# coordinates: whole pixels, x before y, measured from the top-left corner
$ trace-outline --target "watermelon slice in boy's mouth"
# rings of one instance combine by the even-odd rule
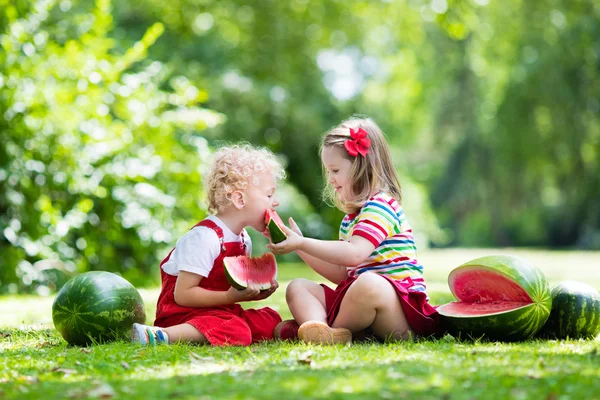
[[[265,225],[266,223],[265,234],[268,230],[272,243],[278,243],[283,241],[288,238],[283,231],[281,227],[285,225],[275,210],[268,209],[265,213]]]

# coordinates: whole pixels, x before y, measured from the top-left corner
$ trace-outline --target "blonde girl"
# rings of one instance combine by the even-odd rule
[[[336,285],[336,289],[304,279],[293,280],[287,288],[286,297],[290,309],[298,326],[298,337],[305,342],[322,343],[347,343],[352,341],[352,336],[363,336],[367,331],[380,339],[406,339],[416,336],[429,336],[438,332],[438,314],[428,302],[422,266],[417,258],[417,252],[412,229],[401,205],[401,188],[383,132],[371,118],[350,118],[328,132],[322,140],[321,159],[328,184],[324,195],[346,214],[341,224],[338,242],[305,238],[291,217],[290,228],[283,228],[289,238],[281,243],[267,245],[276,255],[295,251],[311,268]]]

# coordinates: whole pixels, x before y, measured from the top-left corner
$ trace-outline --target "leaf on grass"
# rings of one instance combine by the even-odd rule
[[[88,397],[97,398],[105,398],[103,399],[111,398],[115,396],[115,392],[113,388],[108,384],[104,383],[91,390],[87,393]]]
[[[92,353],[92,350],[87,348],[81,348],[80,352],[81,351],[83,353],[88,354]]]
[[[64,378],[76,373],[77,371],[73,369],[64,368],[60,367],[56,367],[51,370],[53,372],[59,372],[64,374],[63,377]]]
[[[40,380],[38,376],[26,375],[22,375],[24,376],[20,376],[18,380],[22,382],[33,384],[39,383],[40,381]]]
[[[311,351],[307,351],[307,352],[299,354],[297,358],[297,362],[300,364],[314,366],[314,362],[312,358],[312,354],[313,355]]]
[[[190,356],[191,361],[197,363],[211,363],[215,361],[215,358],[213,357],[204,357],[194,352],[190,352],[189,356]]]
[[[7,332],[0,332],[0,338],[6,338],[11,337],[11,333]]]
[[[130,365],[125,361],[121,361],[121,364],[123,368],[127,370],[128,369],[130,369]]]

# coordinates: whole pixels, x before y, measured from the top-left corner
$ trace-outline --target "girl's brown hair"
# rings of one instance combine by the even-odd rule
[[[402,199],[401,192],[401,187],[384,134],[378,125],[371,118],[364,118],[352,117],[342,122],[325,134],[322,142],[321,151],[326,147],[333,146],[340,146],[352,164],[350,175],[353,198],[345,201],[340,201],[336,196],[335,191],[331,185],[326,184],[323,195],[326,202],[332,203],[341,210],[347,213],[357,213],[376,191],[384,191],[401,203]],[[348,154],[343,143],[350,138],[350,127],[354,130],[361,128],[367,132],[367,137],[370,141],[369,153],[364,157],[360,154],[354,158]],[[323,173],[327,180],[327,171],[323,166]]]

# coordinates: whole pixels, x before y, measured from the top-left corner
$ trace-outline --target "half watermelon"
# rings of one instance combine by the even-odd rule
[[[281,227],[285,225],[275,210],[268,209],[265,213],[265,220],[266,228],[269,232],[272,243],[279,243],[287,239],[286,235],[283,231]]]
[[[551,291],[552,299],[552,310],[546,323],[540,332],[541,337],[557,339],[564,339],[569,338],[574,339],[587,338],[591,339],[597,337],[600,332],[600,293],[593,287],[585,283],[573,281],[564,281],[554,286]]]
[[[144,323],[146,318],[143,300],[133,285],[123,278],[113,273],[101,271],[93,271],[78,275],[68,281],[57,294],[52,306],[52,316],[55,327],[70,345],[84,345],[128,338],[131,332],[133,322]]]
[[[276,278],[277,270],[277,264],[273,253],[264,253],[261,257],[250,257],[246,256],[224,257],[224,265],[226,276],[231,286],[239,290],[247,289],[250,285],[255,286],[261,290],[265,290],[271,288],[271,281]]]
[[[470,261],[451,271],[448,280],[451,291],[458,301],[446,304],[437,308],[442,323],[446,330],[455,335],[474,338],[485,337],[492,340],[515,341],[528,339],[539,331],[549,316],[552,304],[550,292],[546,278],[540,270],[532,264],[518,257],[501,255],[484,257]]]

